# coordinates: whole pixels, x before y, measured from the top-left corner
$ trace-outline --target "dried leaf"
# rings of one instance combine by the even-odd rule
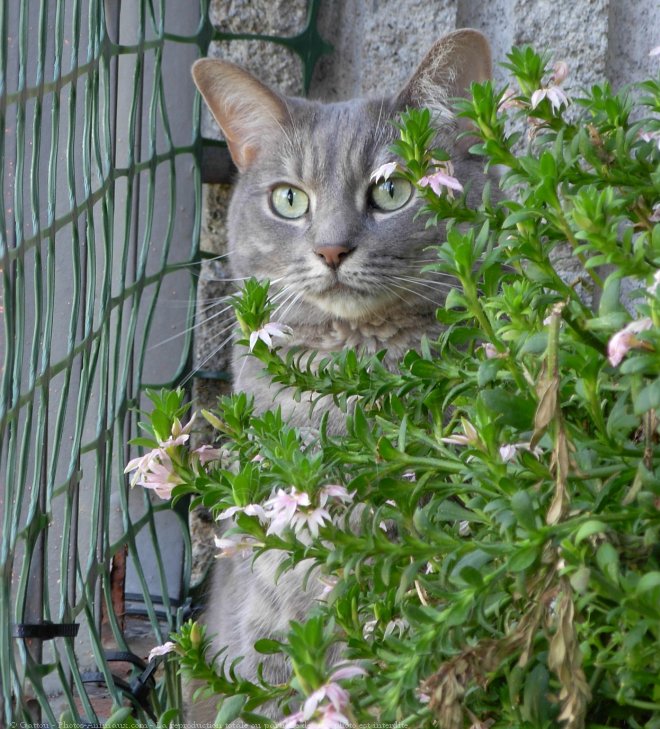
[[[567,490],[567,484],[570,467],[568,444],[563,426],[559,426],[556,438],[552,461],[552,465],[555,471],[556,484],[554,496],[546,516],[546,523],[551,525],[559,522],[563,517],[568,509],[569,498]]]
[[[562,580],[562,592],[555,612],[557,628],[550,642],[548,656],[548,666],[557,676],[561,686],[558,698],[561,704],[560,721],[565,722],[565,729],[584,729],[587,705],[592,696],[582,668],[582,656],[579,646],[574,617],[574,606],[570,586],[567,580]]]
[[[559,383],[557,377],[552,378],[541,382],[538,389],[539,401],[534,420],[534,432],[530,441],[531,447],[537,444],[550,422],[554,419],[558,408],[558,395]]]

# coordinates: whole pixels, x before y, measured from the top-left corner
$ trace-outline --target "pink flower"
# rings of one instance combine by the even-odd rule
[[[641,332],[651,329],[653,325],[652,321],[648,316],[639,320],[632,321],[624,328],[612,336],[608,344],[608,358],[611,365],[615,367],[619,365],[629,350],[649,347],[646,343],[638,339],[635,335]]]
[[[228,508],[219,515],[216,520],[219,521],[233,517],[237,513],[244,513],[249,516],[257,516],[259,520],[265,523],[269,520],[269,517],[262,506],[258,504],[250,504],[246,506],[233,506]]]
[[[398,618],[389,621],[386,625],[383,634],[385,638],[393,634],[396,630],[399,638],[406,632],[410,626],[408,622],[405,619]]]
[[[482,350],[483,348],[486,358],[487,359],[494,359],[499,357],[499,353],[496,347],[492,343],[488,342],[482,345]]]
[[[301,710],[287,717],[283,720],[277,725],[281,729],[295,729],[301,726],[305,722],[304,717],[303,711]]]
[[[164,451],[160,456],[160,461],[153,461],[150,465],[149,470],[145,472],[137,483],[145,488],[153,490],[161,499],[165,500],[171,498],[172,489],[185,482],[174,472],[172,462]]]
[[[253,548],[259,544],[256,540],[248,536],[222,538],[214,537],[215,545],[221,552],[216,557],[223,558],[238,556],[245,557],[251,553]]]
[[[370,178],[369,177],[370,182],[377,182],[381,179],[387,181],[391,175],[395,172],[398,166],[398,162],[390,162],[381,165],[375,170],[371,173]]]
[[[422,187],[430,186],[434,193],[440,197],[443,193],[442,187],[446,188],[448,196],[453,197],[452,189],[461,192],[463,191],[463,186],[456,178],[452,176],[453,172],[453,168],[450,162],[438,164],[438,170],[434,173],[421,178],[417,183]]]
[[[330,675],[330,680],[335,681],[349,679],[362,675],[366,675],[367,671],[361,666],[352,664],[346,664],[339,667]]]
[[[325,506],[329,497],[335,498],[345,503],[350,503],[353,499],[355,492],[349,493],[344,486],[336,484],[330,484],[321,488],[319,494],[319,501],[321,506]]]
[[[124,473],[135,472],[130,482],[131,486],[138,484],[155,490],[158,495],[164,499],[169,498],[173,486],[184,482],[174,474],[171,460],[167,453],[167,449],[173,447],[185,444],[189,438],[189,432],[195,419],[195,413],[187,424],[184,428],[178,419],[175,419],[171,429],[171,437],[164,441],[159,441],[159,447],[129,461],[125,468]]]
[[[313,505],[309,496],[306,492],[298,492],[294,486],[287,492],[280,488],[265,504],[265,518],[271,522],[266,534],[280,534],[285,528],[291,528],[299,536],[306,530],[314,537],[318,537],[320,528],[332,520],[331,514],[325,507],[329,498],[337,499],[342,502],[350,502],[355,495],[348,492],[345,487],[338,484],[330,484],[320,488],[318,497],[319,503],[318,507]]]
[[[300,510],[294,516],[292,525],[296,534],[300,534],[305,526],[314,538],[318,537],[319,529],[327,522],[331,521],[331,514],[324,508],[318,507],[310,511]]]
[[[324,586],[321,592],[321,597],[325,597],[335,588],[339,581],[337,577],[329,575],[320,575],[318,578],[319,582]]]
[[[331,705],[326,705],[319,710],[320,714],[315,720],[308,722],[307,729],[342,729],[351,726],[351,721],[343,714]]]
[[[559,85],[565,80],[568,75],[569,68],[567,63],[563,61],[559,61],[554,64],[554,69],[551,81],[553,85]]]
[[[161,645],[154,647],[150,652],[146,661],[150,662],[156,657],[166,655],[174,651],[176,647],[176,643],[169,641]]]
[[[500,101],[499,106],[500,109],[510,109],[517,108],[521,107],[521,103],[516,98],[517,95],[514,89],[507,88],[504,93]]]
[[[500,456],[505,463],[514,459],[519,451],[524,450],[531,452],[536,458],[540,458],[543,454],[542,449],[537,446],[532,448],[530,442],[518,442],[520,443],[504,444],[499,448]]]
[[[351,721],[344,715],[330,704],[320,707],[314,720],[308,722],[304,717],[304,712],[300,711],[288,717],[277,725],[282,729],[294,729],[303,726],[307,729],[342,729],[351,725]]]
[[[656,146],[660,149],[660,131],[645,131],[639,133],[639,138],[646,142],[655,142]]]
[[[194,421],[196,417],[196,413],[194,413],[186,426],[182,426],[181,422],[175,417],[171,430],[171,437],[165,441],[159,443],[160,447],[164,449],[167,448],[185,444],[188,441],[190,432]]]
[[[319,704],[323,699],[327,698],[335,709],[339,711],[345,707],[349,702],[350,696],[347,691],[340,686],[335,681],[324,685],[312,693],[305,702],[303,709],[303,716],[306,721],[310,719],[316,711]]]
[[[318,710],[320,702],[326,699],[330,702],[330,706],[337,712],[344,710],[348,705],[350,696],[346,690],[340,686],[337,682],[343,680],[354,678],[366,674],[366,670],[359,666],[347,664],[334,671],[330,676],[328,682],[320,687],[309,696],[304,705],[302,713],[305,721],[309,720]],[[327,710],[328,706],[321,706],[319,711],[323,712]]]
[[[479,441],[479,436],[474,426],[465,419],[461,419],[464,435],[459,434],[441,438],[442,442],[451,444],[468,446],[477,444]]]
[[[654,275],[652,284],[648,287],[648,293],[654,296],[658,295],[660,293],[659,288],[660,290],[660,269],[657,269]],[[660,208],[660,204],[656,207]]]
[[[463,520],[459,522],[459,527],[458,532],[460,536],[465,537],[470,536],[471,532],[470,524],[468,520]]]
[[[296,515],[301,507],[307,507],[311,505],[309,495],[305,492],[298,492],[295,487],[291,487],[289,494],[282,489],[278,489],[277,493],[265,502],[266,511],[265,511],[267,519],[271,522],[267,532],[269,534],[273,533],[280,534],[285,528],[290,527],[294,528]]]
[[[546,98],[550,101],[553,111],[558,112],[562,104],[568,105],[569,101],[568,97],[562,89],[557,86],[551,86],[546,88],[540,88],[533,93],[531,99],[531,107],[535,108],[540,104],[542,100]]]
[[[153,462],[157,462],[162,454],[162,450],[159,447],[143,455],[130,460],[124,470],[125,474],[135,471],[130,483],[134,487],[143,478],[149,470]]]
[[[425,704],[430,702],[431,698],[429,694],[425,692],[420,689],[416,689],[415,693],[420,703]]]
[[[198,455],[200,463],[203,465],[213,461],[217,461],[221,459],[222,452],[220,448],[215,448],[210,445],[203,445],[192,451]]]
[[[499,448],[499,452],[500,456],[505,463],[510,461],[514,459],[517,453],[517,448],[512,444],[504,444]]]
[[[270,351],[273,347],[272,337],[281,338],[287,338],[292,335],[293,331],[289,326],[276,322],[267,322],[262,328],[251,333],[249,339],[249,351],[253,351],[256,344],[259,340],[263,341]]]

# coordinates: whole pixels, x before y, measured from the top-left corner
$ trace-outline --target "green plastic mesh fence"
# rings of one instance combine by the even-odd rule
[[[193,315],[194,283],[188,264],[195,259],[198,241],[200,185],[197,122],[199,112],[189,80],[189,66],[199,54],[199,28],[206,9],[193,3],[167,15],[164,3],[89,0],[9,2],[0,9],[3,191],[5,207],[0,227],[0,260],[4,317],[4,350],[0,406],[1,461],[3,477],[0,603],[2,710],[5,721],[34,720],[39,710],[52,725],[63,712],[94,720],[99,705],[123,702],[121,682],[113,680],[105,653],[108,649],[145,654],[126,633],[127,605],[123,582],[133,580],[145,616],[144,643],[162,643],[176,623],[177,603],[185,597],[185,521],[179,529],[179,574],[172,579],[162,556],[168,552],[164,541],[177,527],[172,512],[156,527],[155,512],[164,507],[127,488],[123,470],[143,387],[175,383],[187,369],[190,334],[170,340],[173,335],[187,331]],[[125,679],[135,673],[123,667]]]
[[[202,141],[199,132],[200,105],[190,81],[189,67],[213,39],[243,39],[214,30],[208,20],[208,0],[30,0],[0,0],[0,150],[3,207],[0,223],[0,306],[2,310],[0,404],[0,727],[18,722],[98,722],[118,706],[130,705],[139,720],[153,724],[165,706],[180,703],[180,692],[173,669],[155,679],[144,657],[180,623],[186,606],[190,554],[185,516],[150,498],[144,489],[130,490],[122,469],[132,454],[126,444],[137,432],[137,409],[144,406],[144,388],[176,385],[189,375],[200,220]],[[318,2],[311,1],[306,29],[295,39],[248,35],[288,46],[303,59],[306,87],[319,52],[327,50],[315,31]]]

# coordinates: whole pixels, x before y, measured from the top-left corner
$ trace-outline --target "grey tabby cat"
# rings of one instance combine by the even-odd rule
[[[480,197],[484,182],[483,161],[467,154],[468,143],[455,141],[460,125],[451,112],[449,100],[465,93],[471,82],[490,79],[491,63],[488,41],[476,30],[462,29],[443,37],[431,49],[402,91],[394,96],[326,104],[279,95],[238,66],[222,60],[202,59],[193,66],[193,78],[224,134],[239,173],[228,215],[231,270],[236,279],[251,276],[272,281],[271,294],[279,305],[272,318],[291,327],[293,334],[283,345],[328,353],[349,347],[369,353],[387,349],[386,364],[393,366],[407,350],[418,347],[423,334],[433,336],[439,329],[433,312],[444,302],[448,285],[436,274],[419,271],[433,256],[424,248],[439,241],[436,229],[426,229],[424,217],[415,217],[422,204],[407,181],[395,177],[371,180],[373,171],[394,158],[388,148],[398,134],[390,122],[409,106],[430,107],[438,133],[435,143],[450,152],[456,177],[470,190],[470,197]],[[251,649],[256,639],[286,633],[290,620],[303,620],[319,593],[311,587],[304,593],[301,583],[307,564],[283,575],[275,586],[273,576],[279,559],[271,552],[252,563],[249,558],[219,559],[205,617],[210,634],[216,634],[216,650],[226,645],[228,661],[244,656],[237,670],[247,678],[256,678],[258,663],[264,659]],[[275,396],[257,361],[237,349],[234,355],[235,388],[254,395],[257,412],[279,405],[290,422],[299,426],[316,426],[322,413],[318,408],[310,420],[309,403],[296,403],[285,392]],[[265,659],[264,676],[275,684],[289,679],[287,667],[278,655]],[[213,721],[217,699],[194,703],[190,719]],[[344,416],[330,409],[330,428],[340,431]]]

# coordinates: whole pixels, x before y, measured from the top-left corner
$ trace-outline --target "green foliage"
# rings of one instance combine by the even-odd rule
[[[261,341],[253,350],[274,381],[299,393],[331,398],[346,414],[346,435],[300,433],[286,425],[277,411],[256,416],[243,393],[221,399],[217,411],[204,414],[221,437],[226,457],[201,466],[187,462],[174,468],[185,481],[173,493],[191,492],[217,514],[238,506],[228,538],[256,555],[274,550],[285,555],[281,570],[310,559],[309,583],[323,579],[330,591],[305,624],[292,623],[289,636],[263,636],[255,648],[265,655],[281,652],[290,657],[294,675],[288,685],[253,684],[240,678],[240,666],[212,660],[208,640],[199,626],[185,626],[177,637],[183,673],[204,680],[220,697],[221,724],[238,716],[252,722],[261,704],[277,699],[286,715],[332,680],[332,644],[341,643],[341,660],[365,667],[366,676],[352,676],[346,718],[354,723],[401,722],[411,727],[660,727],[660,465],[657,409],[660,404],[660,155],[658,144],[660,83],[647,81],[635,115],[630,97],[601,86],[578,100],[579,118],[545,97],[532,107],[531,94],[549,86],[547,60],[526,48],[512,50],[508,65],[520,88],[511,96],[487,83],[475,86],[459,112],[473,123],[479,140],[472,149],[503,168],[502,196],[469,210],[465,197],[436,196],[428,187],[420,188],[431,224],[440,224],[437,261],[428,268],[454,276],[458,284],[436,316],[446,326],[440,339],[406,355],[397,371],[387,371],[380,356],[362,357],[352,351],[309,359],[290,352],[284,360]],[[410,110],[402,118],[395,150],[407,168],[401,173],[415,183],[448,163],[447,155],[434,149],[429,112]],[[309,495],[301,514],[326,505],[329,515],[316,535],[302,523],[277,531],[267,528],[268,520],[246,507],[263,503],[279,490]],[[267,286],[249,281],[235,307],[245,340],[268,321]],[[570,280],[557,269],[559,245],[582,263],[580,275]],[[507,132],[511,115],[525,119],[526,135]],[[331,485],[342,485],[351,501],[329,498]],[[620,298],[624,277],[633,291],[632,304]],[[163,437],[160,414],[152,429]]]

